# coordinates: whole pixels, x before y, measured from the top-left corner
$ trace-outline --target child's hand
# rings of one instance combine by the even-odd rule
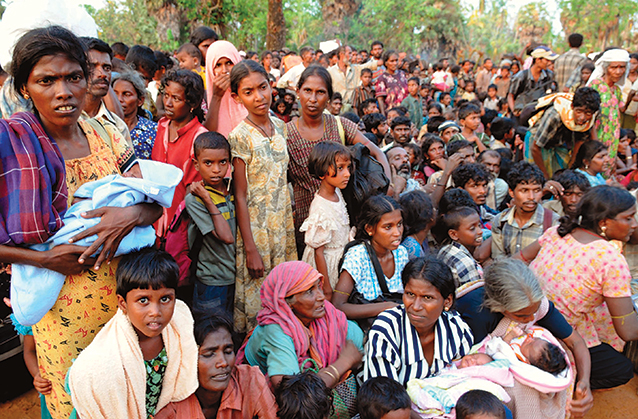
[[[40,394],[47,395],[51,393],[52,387],[51,381],[48,380],[41,377],[42,376],[38,373],[34,378],[33,385],[34,387]]]
[[[510,343],[512,339],[523,335],[525,333],[524,332],[520,327],[516,326],[504,336],[503,339],[506,343]]]
[[[190,191],[193,195],[198,197],[203,200],[210,199],[210,196],[208,192],[205,188],[203,184],[203,181],[199,181],[191,183],[191,187]]]

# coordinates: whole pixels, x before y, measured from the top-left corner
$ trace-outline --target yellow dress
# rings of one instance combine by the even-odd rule
[[[40,373],[42,377],[52,382],[52,391],[46,398],[48,408],[53,418],[68,418],[72,412],[71,397],[65,390],[65,379],[68,368],[81,351],[90,344],[94,337],[116,312],[117,307],[115,273],[117,266],[117,259],[110,264],[103,264],[98,271],[88,270],[81,274],[68,276],[55,304],[49,312],[33,328]],[[91,154],[82,158],[65,161],[69,203],[73,200],[73,194],[82,184],[113,174],[120,174],[120,168],[127,167],[134,157],[133,151],[119,133],[109,127],[104,127],[111,138],[112,151],[90,124],[83,121],[78,121],[88,140]]]
[[[239,158],[246,163],[247,195],[247,203],[253,237],[265,268],[263,277],[258,279],[251,278],[246,267],[246,254],[240,232],[237,232],[236,255],[236,273],[234,318],[236,330],[241,333],[250,331],[257,325],[256,318],[257,313],[261,308],[260,289],[264,279],[273,268],[280,263],[297,259],[290,193],[287,184],[287,173],[289,157],[287,152],[283,121],[271,117],[276,133],[270,139],[262,135],[259,130],[243,121],[228,135],[233,158]]]

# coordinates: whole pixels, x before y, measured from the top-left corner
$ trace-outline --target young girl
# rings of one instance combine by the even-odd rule
[[[170,70],[162,82],[165,116],[159,121],[156,139],[151,156],[152,160],[171,164],[181,169],[184,173],[182,180],[176,188],[172,206],[164,211],[164,215],[155,225],[158,237],[163,237],[178,207],[185,197],[187,188],[192,182],[201,180],[199,173],[195,170],[193,162],[193,141],[200,134],[207,131],[201,124],[204,117],[201,105],[204,95],[204,85],[201,77],[189,70]]]
[[[348,149],[341,144],[333,142],[320,142],[314,147],[309,156],[308,165],[309,173],[314,177],[321,180],[321,184],[311,204],[308,217],[301,226],[300,231],[305,232],[305,240],[306,246],[302,260],[314,267],[324,276],[324,293],[327,299],[331,298],[334,287],[338,280],[338,264],[344,249],[349,240],[350,223],[346,205],[340,190],[347,186],[350,176],[351,155]]]
[[[237,263],[234,318],[236,331],[245,332],[257,326],[256,316],[261,307],[260,290],[264,277],[279,263],[297,259],[290,195],[287,186],[288,153],[283,133],[284,125],[282,121],[269,115],[272,96],[267,73],[261,65],[251,60],[245,60],[233,67],[230,76],[230,86],[233,99],[244,106],[249,114],[229,135],[233,158],[237,223],[239,228],[236,245]]]
[[[399,202],[403,209],[404,221],[404,236],[402,244],[407,250],[410,260],[428,255],[429,251],[427,240],[428,233],[434,221],[434,210],[432,202],[429,197],[424,191],[416,190],[401,195]]]
[[[376,194],[365,201],[362,207],[356,233],[355,241],[344,250],[344,256],[339,279],[332,298],[332,302],[336,307],[344,312],[349,319],[361,319],[374,318],[380,313],[387,309],[396,307],[397,303],[388,301],[365,304],[352,304],[348,302],[349,296],[356,291],[365,299],[371,302],[381,296],[382,292],[374,266],[377,261],[381,266],[389,293],[403,293],[401,274],[409,259],[407,250],[401,244],[403,229],[403,216],[402,209],[398,203],[390,197]],[[374,263],[371,258],[377,259]]]

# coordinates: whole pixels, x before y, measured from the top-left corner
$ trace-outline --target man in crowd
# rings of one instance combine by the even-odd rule
[[[281,77],[277,83],[277,88],[285,88],[295,90],[300,77],[306,67],[312,64],[315,59],[315,53],[314,48],[307,46],[301,48],[300,53],[302,62],[292,67]]]
[[[512,78],[508,95],[508,104],[511,112],[517,117],[525,105],[543,96],[548,93],[556,90],[555,83],[553,79],[553,73],[547,68],[551,61],[555,60],[559,56],[546,46],[539,46],[532,51],[531,56],[533,60],[531,67],[518,73]]]
[[[364,69],[369,69],[373,71],[377,69],[379,62],[375,59],[371,60],[364,64],[351,64],[352,47],[348,46],[342,46],[337,49],[338,60],[337,64],[328,68],[330,74],[332,78],[333,91],[341,94],[343,98],[343,112],[348,112],[352,107],[352,97],[354,91],[360,83],[362,71]]]
[[[567,91],[570,89],[566,89],[566,84],[571,74],[585,62],[587,58],[585,55],[580,53],[579,49],[583,42],[583,35],[576,33],[572,33],[568,38],[570,49],[566,52],[556,59],[554,68],[555,78],[559,91]]]

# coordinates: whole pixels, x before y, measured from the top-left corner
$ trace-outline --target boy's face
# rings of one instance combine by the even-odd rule
[[[375,103],[369,103],[363,110],[365,115],[373,113],[379,113],[378,105]]]
[[[362,86],[366,87],[370,85],[372,78],[372,74],[367,72],[361,74],[361,80]]]
[[[408,81],[408,91],[411,96],[417,96],[419,89],[419,85],[414,81]]]
[[[193,161],[195,168],[203,179],[204,184],[216,188],[223,186],[223,179],[228,170],[230,160],[228,151],[224,149],[201,149]]]
[[[496,97],[497,93],[497,89],[493,88],[489,88],[488,91],[488,96],[493,99],[494,98]]]
[[[515,186],[514,190],[509,190],[510,195],[516,208],[526,213],[531,213],[535,212],[539,202],[540,202],[542,195],[542,184],[522,182]]]
[[[421,88],[420,90],[420,94],[422,98],[427,98],[429,95],[429,89],[427,88]]]
[[[478,205],[484,205],[486,201],[487,191],[487,182],[483,181],[476,181],[471,179],[465,184],[464,188],[470,195],[474,202]]]
[[[464,126],[465,127],[469,130],[474,131],[480,126],[480,114],[476,113],[471,113],[473,114],[468,115],[462,122]]]
[[[462,219],[457,229],[450,229],[448,233],[451,239],[461,244],[469,249],[475,248],[481,244],[483,240],[483,234],[479,216],[477,212]]]
[[[395,410],[391,411],[382,416],[380,419],[408,419],[410,418],[411,410],[410,408],[405,408],[407,409],[403,409]]]
[[[467,83],[465,89],[466,92],[473,92],[474,90],[474,83]]]
[[[564,191],[560,198],[561,202],[564,212],[568,215],[572,215],[576,213],[577,206],[581,199],[584,193],[578,186],[573,186],[573,187]]]
[[[129,319],[140,341],[160,336],[161,332],[169,323],[173,315],[175,304],[175,289],[164,287],[157,290],[149,289],[134,289],[128,292],[125,298],[117,294],[118,304],[119,307]]]
[[[183,51],[176,55],[179,62],[179,66],[181,69],[194,70],[199,69],[200,65],[199,59],[198,59]]]
[[[446,106],[449,106],[451,102],[451,97],[450,95],[446,95],[441,99],[441,103]]]

